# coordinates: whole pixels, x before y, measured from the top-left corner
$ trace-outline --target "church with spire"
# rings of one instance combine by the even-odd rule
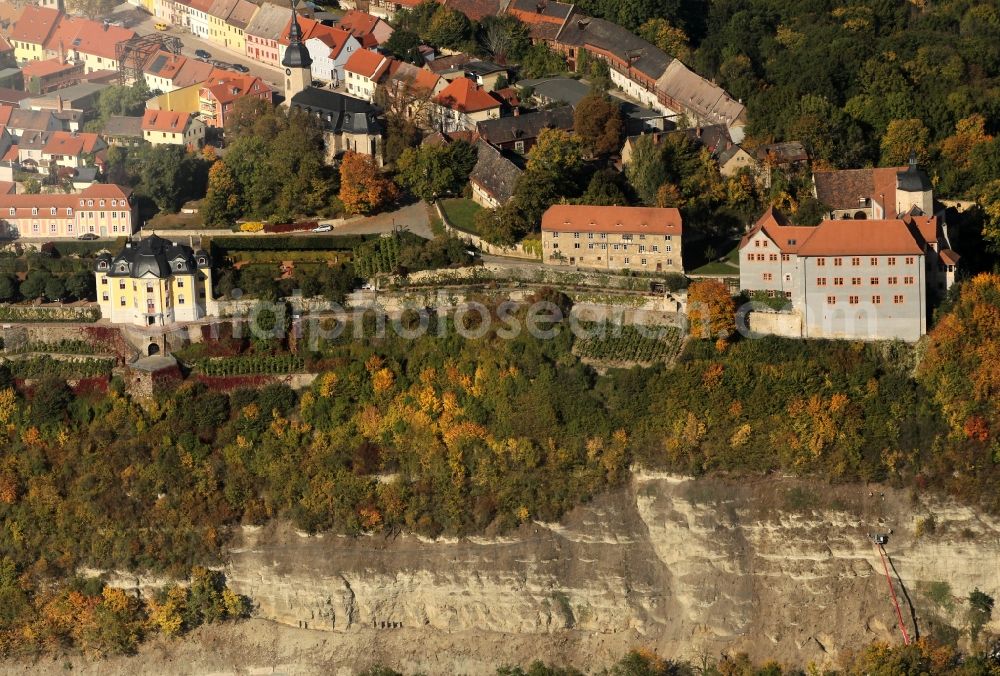
[[[285,81],[284,92],[286,106],[290,104],[295,95],[300,93],[312,85],[312,58],[302,39],[302,32],[296,11],[297,1],[293,0],[292,4],[290,24],[288,39],[289,43],[281,63],[284,69]]]
[[[372,156],[381,165],[384,127],[381,110],[366,101],[349,96],[337,91],[312,86],[312,58],[303,40],[302,32],[293,2],[288,38],[289,43],[281,63],[285,75],[284,105],[300,110],[316,118],[323,131],[326,148],[326,161],[332,162],[346,151]]]

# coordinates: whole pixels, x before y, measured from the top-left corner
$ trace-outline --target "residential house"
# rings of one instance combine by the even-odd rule
[[[204,144],[205,134],[205,124],[200,119],[187,113],[171,111],[147,109],[144,114],[142,123],[143,139],[153,145],[182,145],[188,148],[199,148]]]
[[[227,116],[232,110],[236,102],[242,98],[249,97],[262,99],[269,103],[273,103],[273,89],[258,77],[251,74],[241,75],[239,73],[210,79],[202,85],[199,95],[201,116],[204,122],[211,127],[224,128]]]
[[[447,82],[434,73],[405,62],[393,60],[390,65],[388,76],[383,78],[381,85],[386,96],[386,110],[401,114],[422,127],[430,127],[432,123],[432,98],[447,86]]]
[[[116,50],[120,43],[127,42],[137,35],[133,30],[83,18],[73,17],[63,15],[60,19],[55,30],[45,43],[45,55],[51,57],[59,57],[84,63],[84,72],[89,73],[101,71],[116,71],[119,67]]]
[[[20,63],[35,60],[41,60],[45,58],[45,45],[56,30],[61,14],[57,9],[28,5],[24,9],[10,31],[9,42],[13,46],[16,60]]]
[[[681,243],[682,235],[682,220],[679,210],[671,208],[572,205],[559,204],[549,207],[543,215],[541,224],[543,263],[549,265],[566,265],[609,270],[628,270],[654,272],[683,272]]]
[[[517,87],[523,91],[530,91],[532,99],[540,106],[549,106],[561,104],[567,104],[575,108],[581,100],[590,93],[590,87],[586,84],[574,79],[565,77],[551,77],[553,78],[530,79],[517,81]]]
[[[721,175],[727,177],[733,176],[743,169],[748,168],[755,172],[759,169],[760,165],[758,161],[740,145],[734,144],[719,152],[717,158]]]
[[[461,52],[451,53],[427,60],[423,67],[441,76],[448,72],[454,71],[463,65],[471,62],[475,60],[473,56]]]
[[[770,187],[771,181],[771,172],[773,168],[791,169],[807,165],[809,161],[809,156],[803,144],[797,141],[792,141],[760,145],[754,149],[754,160],[761,173],[762,184],[766,187]]]
[[[101,93],[108,88],[108,84],[96,82],[82,82],[77,84],[26,99],[21,101],[20,106],[25,109],[36,110],[50,110],[62,124],[62,128],[70,130],[81,125],[84,117],[96,117],[98,113],[98,103]]]
[[[227,48],[241,54],[247,54],[245,31],[258,10],[258,6],[248,0],[237,0],[236,5],[225,21],[225,36],[222,44]]]
[[[220,46],[228,47],[227,41],[229,36],[229,32],[227,28],[227,20],[235,8],[238,0],[212,0],[207,11],[208,34],[207,39]],[[241,54],[246,52],[240,51]]]
[[[154,234],[137,242],[127,241],[115,256],[105,252],[97,257],[94,270],[98,301],[103,318],[113,323],[140,326],[164,326],[179,322],[195,321],[219,312],[212,295],[212,281],[211,258],[205,251],[162,239]],[[154,343],[147,348],[150,355],[159,353],[159,346]]]
[[[574,117],[573,110],[569,105],[556,108],[478,122],[476,128],[478,136],[495,147],[525,155],[533,147],[540,133],[546,129],[559,129],[572,132],[574,125]]]
[[[210,63],[166,52],[161,50],[152,57],[144,69],[144,78],[151,91],[157,90],[166,93],[200,84],[212,77],[222,74],[227,74],[233,72],[219,69]]]
[[[79,81],[79,77],[84,71],[84,64],[80,62],[70,62],[58,57],[47,59],[28,61],[21,69],[25,90],[33,94],[39,94],[48,92]]]
[[[631,161],[632,155],[639,140],[643,138],[649,138],[656,147],[672,136],[680,135],[685,136],[692,142],[709,150],[712,155],[718,158],[720,154],[735,146],[730,136],[729,130],[726,125],[712,125],[704,127],[691,127],[683,129],[673,129],[669,131],[655,132],[627,137],[621,151],[622,166],[627,166]]]
[[[31,172],[45,171],[42,154],[51,134],[56,133],[49,131],[24,131],[19,135],[17,144],[10,147],[17,149],[16,162],[25,170]]]
[[[17,60],[15,56],[15,49],[6,38],[0,35],[0,69],[13,68],[17,68]]]
[[[555,42],[561,28],[576,15],[574,5],[550,0],[511,0],[507,6],[506,13],[517,18],[527,26],[532,40],[550,43]]]
[[[269,3],[264,3],[259,8],[248,25],[245,31],[247,57],[276,68],[280,66],[280,58],[278,41],[285,32],[290,21],[288,9]]]
[[[12,135],[19,139],[28,132],[49,132],[61,130],[61,124],[54,114],[52,110],[32,110],[28,108],[13,108],[9,106],[0,106],[0,121]]]
[[[335,43],[346,31],[330,27],[312,19],[302,16],[298,16],[297,21],[301,35],[300,40],[305,44],[312,38],[325,38]],[[283,62],[286,51],[290,43],[291,20],[289,18],[283,31],[278,41],[279,61]]]
[[[344,79],[348,95],[371,102],[373,98],[377,84],[387,72],[392,60],[388,57],[371,50],[360,49],[353,52],[344,64]]]
[[[384,125],[380,117],[382,111],[365,101],[330,90],[308,87],[291,97],[290,108],[296,108],[316,117],[322,128],[326,146],[326,162],[331,162],[347,150],[371,156],[380,164],[382,160],[382,136],[384,132]]]
[[[312,73],[314,79],[332,83],[338,87],[344,80],[344,66],[352,54],[361,48],[360,42],[347,31],[336,28],[330,28],[319,35],[305,40],[305,44],[312,59]]]
[[[94,164],[94,155],[107,147],[107,143],[96,133],[57,131],[51,133],[41,153],[41,166],[46,167],[56,166],[60,167],[77,168]]]
[[[460,77],[465,77],[471,80],[488,92],[492,92],[496,90],[507,86],[507,79],[509,75],[508,68],[491,62],[475,60],[457,66],[450,70],[439,73],[441,77],[449,82]]]
[[[502,104],[498,99],[467,78],[462,77],[455,80],[437,94],[433,100],[436,105],[432,113],[435,126],[446,132],[461,130],[473,130],[478,122],[500,118]]]
[[[826,220],[816,227],[794,226],[771,208],[742,239],[740,246],[740,285],[746,291],[762,291],[772,295],[783,294],[791,303],[792,335],[811,338],[870,340],[890,339],[915,341],[925,334],[928,299],[927,265],[920,229],[910,222],[895,218],[860,221],[850,219]]]
[[[187,0],[185,4],[188,4],[189,8],[187,13],[188,21],[187,26],[195,37],[205,39],[210,39],[211,28],[210,27],[210,16],[209,12],[214,0]]]
[[[368,5],[368,13],[387,22],[391,22],[395,19],[396,13],[402,10],[412,10],[419,6],[423,0],[369,0]]]
[[[132,147],[139,147],[143,142],[142,117],[120,116],[109,116],[101,132],[102,136],[110,146]]]
[[[476,145],[477,153],[477,161],[469,177],[473,201],[486,209],[495,209],[507,202],[512,196],[517,180],[523,172],[520,168],[509,159],[498,149],[483,141],[478,141]]]
[[[394,29],[386,22],[379,18],[358,10],[352,9],[345,13],[337,24],[338,28],[348,31],[358,40],[363,48],[371,49],[385,43],[389,39]]]
[[[131,236],[134,232],[135,221],[130,189],[111,184],[95,184],[77,194],[52,193],[11,195],[0,195],[0,233],[7,237],[43,237],[51,239],[74,239],[83,233],[93,233],[103,237],[116,236]]]

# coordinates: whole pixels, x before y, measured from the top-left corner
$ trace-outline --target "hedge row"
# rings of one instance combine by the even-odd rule
[[[96,354],[94,346],[87,341],[75,339],[59,339],[61,340],[48,342],[42,341],[29,341],[15,348],[6,350],[8,353],[15,354],[34,352],[88,355]]]
[[[60,241],[51,243],[60,256],[77,255],[84,257],[91,257],[105,249],[113,253],[116,253],[123,248],[127,238],[123,237],[118,237],[114,242],[95,240],[97,241]]]
[[[305,235],[299,236],[215,237],[210,240],[216,254],[227,255],[230,251],[273,250],[316,250],[351,251],[365,242],[374,239],[378,239],[380,235]]]
[[[57,360],[45,354],[28,358],[7,360],[7,364],[14,378],[25,380],[53,376],[63,379],[88,378],[110,375],[115,361],[109,358],[77,358],[70,360]]]
[[[197,367],[199,372],[208,376],[229,376],[267,374],[278,374],[300,372],[305,369],[305,362],[303,358],[295,355],[287,355],[269,356],[261,355],[228,357],[205,359],[198,362]]]
[[[99,307],[93,307],[77,308],[61,307],[11,306],[0,306],[0,322],[96,322],[101,316]]]

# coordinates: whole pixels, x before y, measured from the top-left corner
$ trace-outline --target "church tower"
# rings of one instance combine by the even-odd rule
[[[285,76],[285,85],[284,89],[285,105],[290,105],[294,95],[299,93],[312,84],[311,68],[312,60],[307,48],[302,41],[302,31],[297,19],[295,8],[297,2],[293,0],[292,5],[292,13],[289,34],[289,43],[282,60]]]

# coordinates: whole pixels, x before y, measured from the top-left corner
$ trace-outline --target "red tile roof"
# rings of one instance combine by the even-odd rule
[[[183,133],[187,127],[191,118],[189,113],[183,112],[156,110],[147,109],[143,116],[142,127],[143,131],[158,131],[176,133]]]
[[[12,114],[14,110],[14,107],[10,105],[0,105],[0,126],[6,126],[9,122]]]
[[[74,194],[53,193],[31,194],[0,194],[0,209],[6,210],[13,208],[29,212],[17,215],[25,216],[30,215],[30,209],[49,209],[54,207],[59,209],[72,208],[80,208],[80,201],[88,199],[118,199],[127,200],[132,191],[128,188],[112,184],[106,184],[94,183],[82,191]]]
[[[861,197],[873,199],[881,204],[889,213],[895,209],[895,198],[896,176],[898,172],[905,171],[907,167],[892,167],[888,168],[818,171],[814,173],[814,177],[817,199],[831,209],[856,209],[863,208],[858,201]]]
[[[455,79],[436,96],[434,100],[440,105],[462,112],[476,112],[500,107],[502,103],[495,98],[470,79],[463,77]]]
[[[205,82],[203,89],[210,93],[213,99],[222,104],[229,103],[250,93],[256,96],[271,92],[271,88],[258,77],[249,75],[231,75],[215,78]]]
[[[803,256],[861,255],[918,255],[924,253],[913,234],[903,221],[898,219],[882,220],[863,220],[839,219],[837,220],[826,220],[814,228],[812,234],[799,248],[798,255]]]
[[[12,51],[13,49],[12,45],[7,41],[7,39],[0,35],[0,53]]]
[[[59,21],[60,14],[56,9],[39,7],[33,5],[25,7],[10,33],[11,40],[43,45],[55,29]]]
[[[409,84],[415,89],[425,90],[432,93],[441,79],[439,75],[430,71],[405,62],[392,60],[389,69],[390,77],[395,80]]]
[[[960,259],[960,255],[954,251],[950,249],[945,249],[940,252],[940,258],[947,264],[953,265],[957,265]]]
[[[93,153],[98,145],[102,145],[103,141],[97,133],[74,132],[58,131],[52,133],[41,152],[51,155],[64,155],[77,157],[84,153]]]
[[[42,77],[74,69],[78,67],[74,64],[64,62],[61,58],[56,58],[27,62],[21,69],[22,73],[25,78],[34,77]]]
[[[553,205],[543,214],[541,227],[543,231],[558,232],[583,232],[628,233],[674,235],[680,236],[682,231],[682,219],[679,210],[674,208],[598,206],[578,205]]]
[[[12,182],[0,181],[0,195],[6,195],[13,194],[15,189],[15,183]]]
[[[351,71],[371,80],[377,80],[385,71],[390,65],[391,59],[371,50],[362,49],[356,51],[349,57],[344,66],[345,71]]]
[[[17,161],[19,156],[19,146],[16,144],[11,145],[6,154],[2,157],[2,161],[8,162]]]
[[[364,12],[356,10],[350,10],[343,15],[336,26],[342,29],[351,32],[355,37],[359,37],[371,34],[380,19]]]
[[[316,32],[310,39],[317,39],[330,48],[329,58],[336,58],[344,48],[348,39],[353,37],[350,32],[337,28],[322,26],[326,30]]]
[[[815,227],[792,225],[782,213],[773,207],[769,207],[750,230],[742,238],[739,246],[741,250],[755,234],[762,231],[778,248],[782,253],[797,254],[801,245],[815,232]]]
[[[45,43],[45,49],[53,51],[64,50],[69,51],[74,49],[84,53],[114,60],[116,56],[116,45],[121,42],[126,42],[137,34],[132,30],[110,25],[106,26],[101,22],[80,18],[63,16],[54,32]]]

